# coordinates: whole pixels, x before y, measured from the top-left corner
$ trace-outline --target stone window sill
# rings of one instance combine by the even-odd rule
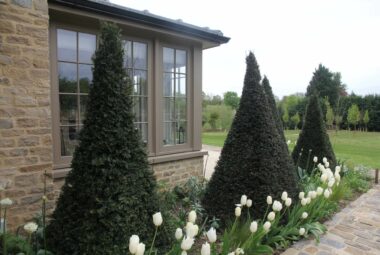
[[[191,152],[187,152],[160,156],[150,157],[148,159],[149,164],[153,165],[156,164],[163,163],[171,161],[176,161],[180,160],[187,159],[204,156],[204,155],[208,155],[208,151],[193,151]],[[55,166],[52,172],[47,174],[52,178],[55,179],[60,179],[65,178],[71,169],[70,167],[63,167]]]

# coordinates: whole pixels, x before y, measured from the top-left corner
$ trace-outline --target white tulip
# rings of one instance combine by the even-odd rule
[[[187,255],[187,252],[186,251],[182,251],[181,254],[182,255]]]
[[[312,191],[311,194],[311,198],[314,199],[317,197],[317,192],[316,191]]]
[[[288,199],[288,194],[285,190],[282,194],[281,199],[284,201],[286,201],[287,197]]]
[[[275,211],[274,213],[273,211],[269,213],[267,217],[267,218],[269,221],[273,221],[275,218]]]
[[[252,223],[251,221],[250,228],[251,233],[255,233],[257,231],[258,227],[258,223],[255,221],[253,221]]]
[[[133,235],[130,237],[129,244],[129,250],[131,254],[135,254],[137,251],[137,246],[139,245],[139,241],[140,241],[138,236],[137,235]]]
[[[329,180],[328,185],[329,188],[333,187],[333,186],[335,183],[335,179],[333,178]]]
[[[187,224],[185,228],[186,234],[186,236],[191,238],[195,237],[198,233],[199,229],[199,227],[191,222],[187,222]]]
[[[324,164],[326,168],[328,168],[330,164],[328,163],[330,162],[325,162]]]
[[[304,229],[306,228],[300,228],[299,231],[299,235],[303,236],[304,235],[306,230]]]
[[[285,202],[285,206],[288,207],[292,204],[292,199],[288,197]]]
[[[190,211],[190,212],[188,216],[188,221],[194,223],[195,223],[197,216],[196,212],[194,210]]]
[[[12,200],[8,198],[3,198],[5,199],[0,200],[0,205],[3,207],[7,207],[12,205],[13,203],[13,201]]]
[[[323,157],[323,163],[324,163],[328,162],[326,157]]]
[[[235,254],[237,255],[244,254],[244,250],[242,248],[238,248],[235,250]]]
[[[252,205],[252,200],[250,199],[248,199],[246,205],[249,209]]]
[[[320,162],[317,166],[320,171],[322,172],[326,169],[324,167]]]
[[[311,197],[311,191],[308,192],[306,197],[309,198]]]
[[[314,156],[313,161],[315,163],[319,162],[318,161],[318,157],[316,156]]]
[[[191,249],[191,248],[194,243],[194,238],[188,237],[186,237],[182,240],[181,245],[181,249],[185,251],[187,251]]]
[[[326,182],[328,178],[327,174],[323,173],[325,174],[322,174],[320,179],[324,184]]]
[[[303,199],[305,197],[305,193],[304,192],[300,192],[299,195],[299,199]]]
[[[33,222],[30,222],[24,225],[24,229],[28,234],[32,234],[33,233],[38,229],[38,225],[37,224]]]
[[[201,251],[201,255],[210,255],[211,251],[210,246],[210,244],[206,242],[207,243],[202,244]]]
[[[241,215],[241,207],[236,207],[235,210],[235,215],[236,217],[240,217]]]
[[[340,173],[341,169],[341,166],[336,166],[335,168],[335,172],[336,172]]]
[[[153,217],[153,222],[156,227],[159,227],[163,222],[162,216],[160,212],[158,212],[154,214]]]
[[[267,196],[266,201],[268,205],[271,205],[272,203],[272,197],[271,196]]]
[[[272,207],[273,211],[280,211],[282,210],[282,206],[281,202],[280,202],[276,200],[275,200]]]
[[[177,228],[175,233],[175,237],[178,241],[179,240],[183,237],[183,232],[181,228]]]
[[[324,196],[325,198],[329,198],[330,194],[330,191],[326,189],[324,192]]]
[[[263,227],[265,231],[265,232],[269,232],[270,226],[271,228],[271,223],[268,221],[266,221],[263,226]]]
[[[217,238],[216,230],[215,230],[212,226],[206,234],[208,239],[210,243],[212,243],[216,242]]]
[[[144,255],[145,249],[145,244],[141,243],[139,243],[137,247],[136,254],[137,255]]]
[[[320,194],[321,196],[323,192],[323,188],[322,187],[318,187],[317,189],[317,193],[318,197]]]
[[[303,198],[302,200],[301,198],[301,205],[303,206],[307,205],[307,198]]]
[[[341,179],[340,173],[339,172],[335,172],[334,177],[336,180],[336,181],[340,181]]]
[[[246,195],[242,195],[241,197],[240,204],[243,206],[245,206],[247,202],[247,196]]]
[[[302,214],[302,218],[305,219],[308,217],[308,213],[307,212],[303,212]]]
[[[306,199],[306,204],[310,204],[311,202],[311,198],[309,197],[307,198]]]

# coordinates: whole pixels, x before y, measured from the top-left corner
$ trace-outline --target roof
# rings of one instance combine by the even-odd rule
[[[220,30],[213,30],[206,27],[201,27],[186,23],[181,20],[176,20],[167,18],[153,14],[146,10],[144,11],[140,11],[115,4],[102,0],[48,0],[49,3],[53,3],[64,6],[87,11],[120,18],[124,20],[134,22],[156,28],[159,28],[186,35],[219,44],[227,43],[230,39],[229,37],[225,37]]]

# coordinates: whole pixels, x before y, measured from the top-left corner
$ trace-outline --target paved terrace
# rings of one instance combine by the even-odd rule
[[[361,195],[358,199],[350,203],[343,210],[338,213],[329,221],[324,223],[328,229],[327,233],[321,237],[320,243],[317,245],[315,240],[303,240],[296,243],[281,254],[284,255],[380,255],[380,183],[366,193]],[[203,145],[203,149],[209,151],[209,156],[205,158],[205,176],[208,180],[213,173],[216,163],[219,158],[221,148],[213,146]]]

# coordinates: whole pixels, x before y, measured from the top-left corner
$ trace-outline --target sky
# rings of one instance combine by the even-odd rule
[[[235,91],[240,95],[242,90],[245,71],[245,58],[250,51],[254,52],[260,67],[261,74],[267,76],[271,84],[274,94],[280,98],[287,95],[299,92],[304,93],[316,68],[321,63],[334,72],[341,72],[342,80],[347,86],[349,93],[354,92],[359,95],[380,94],[380,0],[238,0],[232,1],[218,0],[110,0],[114,3],[138,10],[148,10],[152,13],[174,19],[182,19],[185,23],[221,30],[224,35],[231,38],[230,42],[215,48],[203,51],[203,92],[214,95],[222,95],[227,91]]]

